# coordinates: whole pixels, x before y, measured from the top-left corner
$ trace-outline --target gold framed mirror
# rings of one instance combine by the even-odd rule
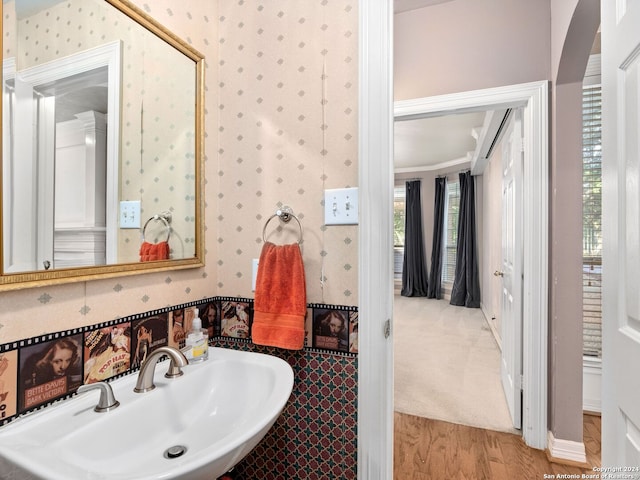
[[[204,266],[203,189],[204,103],[204,56],[126,0],[2,0],[3,33],[0,41],[3,57],[2,132],[0,290],[6,290],[175,269]]]

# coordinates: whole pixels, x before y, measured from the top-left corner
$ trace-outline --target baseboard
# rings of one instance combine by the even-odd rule
[[[548,433],[548,443],[546,451],[547,458],[550,462],[586,468],[590,468],[590,465],[587,463],[586,454],[584,443],[567,440],[556,439],[550,430]]]
[[[601,412],[601,381],[602,363],[600,359],[586,356],[583,359],[583,410],[586,412]]]
[[[492,320],[492,314],[490,314],[486,308],[485,304],[481,301],[481,310],[484,316],[485,320],[491,331],[500,351],[502,351],[500,334],[497,330]]]

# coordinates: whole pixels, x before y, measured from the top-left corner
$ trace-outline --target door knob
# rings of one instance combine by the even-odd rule
[[[493,274],[495,275],[493,276],[498,276],[502,277],[504,276],[504,272],[502,271],[496,270]]]

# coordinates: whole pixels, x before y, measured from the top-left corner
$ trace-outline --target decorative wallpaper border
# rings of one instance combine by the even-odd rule
[[[214,297],[132,315],[89,326],[75,328],[20,340],[0,345],[0,427],[21,415],[36,411],[73,396],[80,384],[114,380],[137,370],[148,354],[161,346],[169,345],[178,348],[184,347],[185,332],[189,332],[197,308],[204,328],[209,330],[210,344],[235,344],[239,349],[252,348],[251,329],[253,317],[253,299],[233,297]],[[358,307],[308,303],[305,324],[305,352],[346,357],[357,357]]]

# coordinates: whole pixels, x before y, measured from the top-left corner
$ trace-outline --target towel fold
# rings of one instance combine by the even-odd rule
[[[169,244],[165,241],[154,244],[145,241],[141,244],[140,251],[140,261],[143,262],[159,260],[169,260]]]
[[[306,292],[304,268],[301,252],[298,244],[282,245],[276,245],[270,242],[265,242],[260,257],[256,281],[254,305],[254,317],[251,336],[255,344],[277,347],[292,350],[301,350],[304,346],[305,331],[304,326],[306,312]]]

